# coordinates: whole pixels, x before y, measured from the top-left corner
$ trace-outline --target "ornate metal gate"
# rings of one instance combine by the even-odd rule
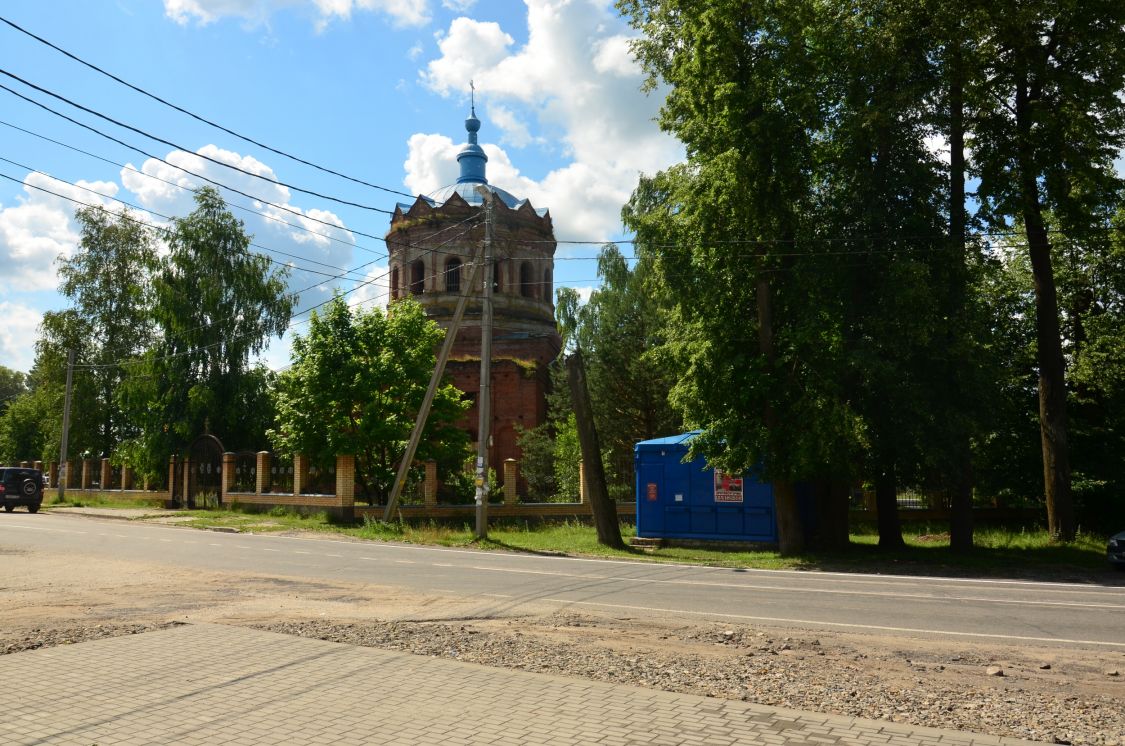
[[[197,437],[188,447],[181,467],[177,469],[178,475],[177,481],[183,486],[186,481],[186,488],[181,504],[191,509],[217,507],[222,504],[222,466],[225,449],[217,437],[209,434],[204,434]],[[186,471],[186,479],[181,475]]]

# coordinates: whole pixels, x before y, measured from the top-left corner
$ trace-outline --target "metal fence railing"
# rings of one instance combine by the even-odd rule
[[[294,471],[292,456],[272,454],[269,479],[264,491],[272,493],[293,493]]]
[[[309,494],[332,495],[336,492],[336,472],[335,463],[326,466],[314,464],[310,465],[305,479],[302,484],[302,494]]]
[[[257,452],[239,452],[235,454],[234,472],[232,482],[232,491],[237,492],[251,493],[257,490]]]

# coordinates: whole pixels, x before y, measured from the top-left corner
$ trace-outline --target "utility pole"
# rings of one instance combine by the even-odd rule
[[[72,394],[73,369],[75,360],[75,351],[71,348],[68,352],[68,360],[62,429],[60,455],[60,468],[58,474],[57,501],[62,502],[65,498],[66,483],[69,476],[67,467],[68,453],[68,444]]]
[[[493,318],[492,311],[492,296],[494,277],[492,250],[493,216],[493,194],[485,185],[478,185],[477,192],[482,196],[485,215],[483,254],[484,252],[484,285],[482,299],[481,338],[481,363],[478,402],[478,453],[476,461],[475,497],[476,509],[475,535],[477,539],[487,538],[488,516],[488,483],[489,443],[491,436],[491,351]]]
[[[479,274],[481,250],[477,249],[471,260],[471,268],[467,282],[463,285],[453,317],[442,344],[429,385],[418,413],[414,427],[407,445],[407,449],[400,464],[384,514],[383,520],[389,523],[396,508],[403,489],[411,466],[438,387],[441,382],[467,303]]]

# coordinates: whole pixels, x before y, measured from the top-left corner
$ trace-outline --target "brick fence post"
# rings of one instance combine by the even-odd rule
[[[82,470],[80,488],[83,490],[88,490],[90,486],[92,467],[92,459],[82,459]]]
[[[308,479],[308,458],[303,454],[293,454],[293,466],[294,470],[293,481],[293,493],[296,497],[301,495]]]
[[[48,467],[49,483],[52,488],[56,488],[58,486],[59,472],[59,466],[57,462],[51,462]]]
[[[111,482],[111,469],[110,460],[107,458],[102,458],[100,465],[100,477],[99,486],[102,491],[110,490]]]
[[[355,483],[355,455],[337,455],[336,460],[336,483],[335,492],[341,514],[341,519],[354,522],[355,516],[354,505]]]
[[[513,458],[509,458],[504,461],[503,468],[503,488],[504,504],[509,505],[514,505],[518,503],[518,472],[519,474],[518,462]]]
[[[220,494],[220,504],[224,505],[228,505],[228,494],[233,491],[235,475],[235,462],[236,458],[234,452],[224,452],[222,458],[222,468],[220,476],[221,491]]]
[[[587,502],[588,488],[586,478],[584,462],[580,461],[579,466],[579,503],[583,503]]]
[[[425,462],[424,466],[425,470],[423,485],[423,505],[428,508],[437,506],[437,463],[431,460]]]
[[[256,454],[256,462],[255,467],[256,471],[255,490],[255,494],[262,495],[271,484],[270,469],[271,471],[271,453],[267,451],[261,451]]]
[[[32,464],[32,468],[42,471],[43,467],[43,462],[40,460],[35,460]]]
[[[174,497],[176,493],[175,483],[175,473],[178,459],[176,455],[172,455],[169,460],[169,467],[167,484],[169,495],[170,502]]]
[[[129,465],[122,465],[121,470],[121,483],[120,488],[123,490],[131,490],[134,486],[134,471]]]

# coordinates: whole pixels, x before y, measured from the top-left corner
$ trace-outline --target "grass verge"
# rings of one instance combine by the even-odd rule
[[[1073,543],[1052,542],[1046,531],[1025,528],[981,527],[976,530],[973,550],[961,554],[950,549],[946,526],[906,522],[903,527],[904,549],[880,550],[877,533],[861,525],[851,534],[849,548],[839,551],[810,551],[798,557],[781,557],[776,551],[755,551],[719,545],[616,550],[598,544],[594,527],[575,521],[545,522],[498,522],[490,526],[488,539],[476,541],[471,524],[417,523],[369,521],[356,525],[335,524],[325,513],[299,513],[277,507],[267,512],[246,512],[234,509],[168,511],[177,524],[200,528],[224,528],[256,533],[312,531],[367,540],[404,542],[412,544],[558,555],[612,558],[750,569],[782,569],[1052,580],[1084,582],[1125,583],[1125,575],[1106,566],[1104,537],[1083,532]],[[83,498],[81,506],[107,508],[157,507],[159,503],[103,497]],[[621,526],[626,543],[636,533],[632,525]]]

